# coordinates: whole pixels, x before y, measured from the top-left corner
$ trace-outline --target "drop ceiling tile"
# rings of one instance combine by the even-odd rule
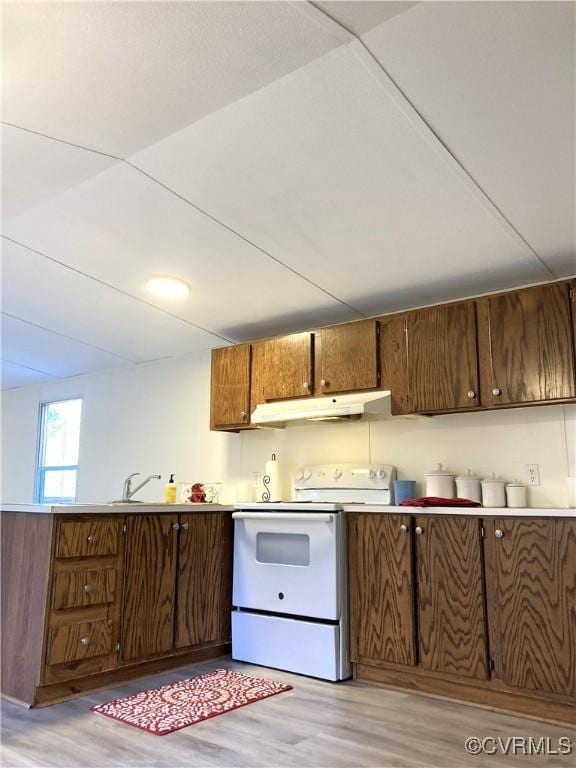
[[[69,265],[169,311],[191,322],[235,340],[290,329],[356,317],[355,313],[204,215],[142,174],[126,165],[120,165],[10,221],[6,229],[11,237]],[[187,281],[193,290],[187,302],[168,304],[149,295],[144,288],[147,278],[159,274],[175,275]],[[158,312],[156,340],[168,351],[179,342],[174,320],[169,328],[163,315]],[[217,346],[219,340],[215,337],[203,346]],[[158,334],[166,338],[163,345]],[[142,334],[151,332],[143,327]],[[191,347],[198,348],[191,339]]]
[[[567,2],[438,2],[422,3],[365,34],[364,40],[405,94],[471,174],[558,276],[576,271],[576,200],[575,195],[576,67],[575,4]]]
[[[114,357],[115,364],[144,361],[219,346],[225,342],[153,307],[145,304],[11,242],[4,240],[2,252],[2,308],[4,312],[97,347]]]
[[[32,133],[4,125],[1,132],[2,146],[2,215],[4,219],[21,213],[49,197],[57,194],[110,167],[115,161],[104,156]]]
[[[149,2],[43,3],[14,2],[3,5],[4,120],[116,155],[124,155],[155,141],[318,57],[339,43],[336,38],[287,2]]]
[[[132,162],[189,198],[301,273],[363,311],[376,312],[396,305],[399,298],[407,303],[446,298],[449,293],[504,287],[502,283],[549,279],[549,274],[524,246],[507,231],[463,181],[430,140],[424,140],[350,48],[343,46],[313,63],[134,156]]]
[[[65,377],[118,366],[126,363],[119,358],[70,339],[14,318],[3,315],[1,327],[2,357],[17,365],[55,377]]]
[[[6,360],[0,360],[0,389],[9,389],[23,386],[37,382],[47,381],[53,377],[45,373],[22,366],[18,365]]]

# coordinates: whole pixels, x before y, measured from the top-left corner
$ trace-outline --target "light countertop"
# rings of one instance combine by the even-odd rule
[[[201,503],[175,504],[155,503],[140,503],[114,504],[106,503],[49,505],[45,504],[11,504],[1,503],[0,508],[3,512],[20,512],[44,514],[121,514],[146,513],[187,513],[213,511],[232,511],[234,507],[225,505]]]
[[[375,504],[349,504],[344,506],[345,512],[420,515],[449,515],[486,517],[551,517],[576,518],[576,508],[495,508],[473,507],[418,507]]]

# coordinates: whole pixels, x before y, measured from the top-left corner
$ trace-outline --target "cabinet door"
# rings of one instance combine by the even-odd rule
[[[474,407],[479,404],[476,323],[475,305],[472,301],[456,304],[439,306],[410,313],[407,317],[407,340],[408,376],[411,410],[415,412],[426,412],[443,411]]]
[[[122,627],[121,656],[124,661],[140,659],[167,652],[173,648],[174,634],[174,610],[176,579],[176,554],[177,532],[174,528],[177,519],[170,515],[143,514],[127,517],[125,582]]]
[[[411,413],[409,398],[407,349],[406,338],[406,316],[399,315],[388,318],[382,318],[379,323],[379,353],[380,375],[380,388],[391,391],[391,411],[393,415]]]
[[[367,660],[374,660],[409,665],[415,665],[415,648],[410,517],[406,515],[371,514],[349,515],[349,542],[352,660],[361,663]]]
[[[321,392],[327,394],[377,388],[378,384],[378,365],[377,322],[373,320],[365,320],[326,328],[320,331],[320,352],[319,356],[320,368],[316,378]]]
[[[206,643],[229,642],[231,636],[232,580],[232,518],[230,512],[222,513],[204,513],[182,514],[179,541],[179,556],[176,631],[176,648],[195,646]]]
[[[555,283],[493,296],[478,301],[481,340],[482,400],[484,405],[517,404],[576,397],[573,324],[569,283]]]
[[[311,333],[299,333],[254,343],[253,348],[252,377],[252,410],[256,405],[267,401],[288,399],[311,395],[313,388],[312,356],[313,344],[313,337]]]
[[[472,517],[422,517],[416,518],[416,543],[420,661],[424,669],[482,679],[486,679],[488,675],[484,585],[480,520]]]
[[[211,381],[211,429],[224,429],[244,426],[249,423],[250,403],[250,344],[246,344],[212,350]]]
[[[575,697],[576,693],[576,520],[561,519],[507,518],[491,521],[487,526],[494,566],[493,570],[494,588],[490,609],[497,628],[493,652],[497,671],[507,685],[517,688]]]

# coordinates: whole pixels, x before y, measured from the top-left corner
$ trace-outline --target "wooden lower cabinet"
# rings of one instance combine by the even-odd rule
[[[576,520],[545,518],[482,518],[478,516],[446,516],[420,512],[416,515],[354,513],[348,516],[352,657],[355,679],[443,696],[555,722],[576,724]]]
[[[231,638],[232,570],[232,552],[233,522],[230,514],[195,513],[181,516],[180,528],[176,623],[175,628],[175,647],[180,648],[218,642],[228,642]]]
[[[1,512],[2,563],[2,622],[1,626],[2,694],[28,706],[44,705],[129,678],[228,653],[230,643],[232,523],[231,510],[217,509],[180,516],[176,513],[84,515]]]

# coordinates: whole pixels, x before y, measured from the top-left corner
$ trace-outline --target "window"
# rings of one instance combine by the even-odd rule
[[[74,502],[76,498],[76,487],[78,466],[79,444],[82,402],[80,398],[45,403],[41,405],[38,453],[37,480],[37,491],[36,495],[38,503],[59,503]]]

